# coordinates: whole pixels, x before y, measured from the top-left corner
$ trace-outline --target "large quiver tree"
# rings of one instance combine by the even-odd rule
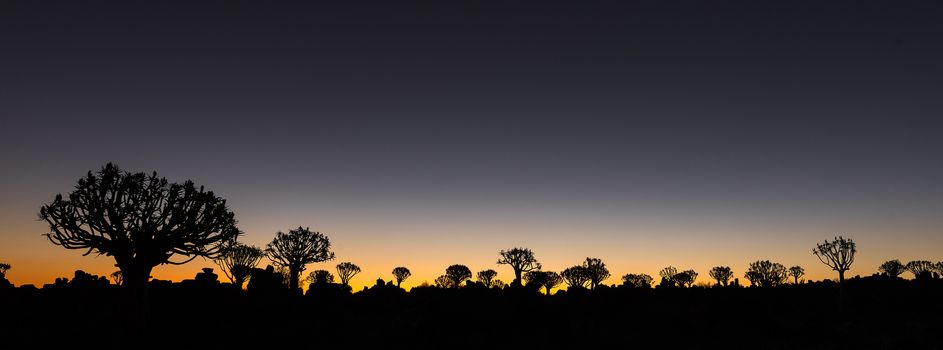
[[[226,201],[201,187],[195,187],[193,182],[171,183],[165,178],[152,174],[126,172],[109,163],[96,173],[88,172],[87,176],[79,180],[74,190],[66,196],[60,194],[51,202],[41,207],[39,217],[48,223],[51,232],[46,235],[52,243],[70,249],[84,249],[86,255],[93,253],[114,257],[123,277],[125,286],[136,288],[145,286],[154,267],[163,264],[183,264],[197,257],[215,258],[221,253],[224,243],[234,240],[240,234],[233,213],[227,208]],[[175,255],[181,256],[184,260],[172,261]]]

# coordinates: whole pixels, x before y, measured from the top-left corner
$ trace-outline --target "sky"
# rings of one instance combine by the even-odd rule
[[[657,274],[665,265],[697,270],[706,284],[711,266],[728,265],[741,280],[750,261],[766,260],[805,267],[811,280],[837,277],[811,254],[815,244],[838,235],[853,238],[859,252],[848,276],[873,274],[883,260],[943,260],[943,28],[941,3],[914,1],[543,1],[271,3],[249,1],[85,2],[4,1],[0,7],[0,260],[13,265],[7,276],[14,283],[43,285],[80,269],[105,276],[115,270],[112,258],[57,247],[41,236],[50,229],[36,217],[41,205],[72,189],[79,178],[111,161],[130,171],[152,171],[178,182],[190,179],[228,200],[247,243],[262,247],[278,232],[304,225],[329,236],[337,259],[307,267],[332,270],[338,262],[353,261],[364,269],[351,283],[357,288],[391,276],[392,268],[405,265],[414,271],[405,288],[432,281],[450,264],[463,263],[475,271],[494,268],[505,282],[514,279],[510,267],[496,265],[499,249],[530,247],[547,270],[559,271],[590,257],[602,258],[611,271],[610,285],[627,273]],[[181,280],[215,264],[199,258],[183,266],[157,266],[154,278]]]

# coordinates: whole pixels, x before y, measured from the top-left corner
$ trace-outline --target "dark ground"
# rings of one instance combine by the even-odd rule
[[[839,289],[835,283],[823,282],[767,288],[666,288],[644,289],[606,288],[559,293],[549,298],[527,289],[488,289],[477,285],[454,290],[420,286],[407,293],[393,286],[382,286],[349,295],[337,285],[314,289],[308,296],[294,296],[284,290],[238,292],[226,284],[152,282],[148,292],[147,322],[136,337],[124,291],[113,285],[50,285],[43,289],[25,288],[0,290],[0,330],[6,348],[153,348],[224,349],[258,347],[269,348],[340,346],[405,346],[413,348],[506,348],[512,346],[554,348],[577,344],[580,348],[599,346],[622,348],[843,349],[940,349],[943,345],[943,279],[913,281],[875,277],[847,280],[846,306],[839,312]]]

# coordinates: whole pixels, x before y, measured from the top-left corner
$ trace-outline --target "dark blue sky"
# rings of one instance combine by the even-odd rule
[[[263,244],[277,231],[300,225],[318,225],[347,241],[350,254],[369,250],[371,260],[397,255],[357,244],[388,236],[385,230],[423,231],[415,238],[442,252],[450,240],[469,240],[487,230],[482,256],[514,244],[543,245],[549,258],[577,262],[598,247],[681,244],[687,248],[659,255],[667,262],[687,259],[704,241],[720,239],[748,246],[728,246],[744,265],[753,257],[807,259],[814,242],[842,232],[890,250],[880,256],[939,253],[943,186],[943,98],[943,5],[916,1],[766,1],[412,2],[348,2],[326,5],[249,2],[57,2],[9,1],[0,4],[0,159],[0,205],[2,252],[42,250],[51,256],[69,254],[36,238],[45,229],[33,219],[40,204],[70,187],[81,174],[110,161],[136,171],[155,170],[175,180],[191,178],[229,198],[252,243]],[[629,270],[663,263],[614,253],[606,258]],[[578,229],[589,248],[571,253],[561,236]],[[780,252],[784,241],[793,242],[800,248]],[[708,254],[689,263],[709,264]],[[416,264],[448,264],[429,258]]]

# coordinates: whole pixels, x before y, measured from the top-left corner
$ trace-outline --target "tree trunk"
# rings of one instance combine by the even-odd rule
[[[844,311],[845,307],[845,293],[844,272],[846,271],[840,270],[839,273],[839,311],[840,313]]]
[[[522,286],[522,277],[521,279],[522,272],[520,269],[516,269],[514,270],[515,274],[515,279],[512,283],[519,287]]]
[[[298,290],[300,269],[293,267],[289,267],[289,288],[293,291]]]
[[[123,321],[124,327],[128,327],[122,333],[120,342],[123,347],[135,347],[140,345],[138,341],[147,337],[146,333],[148,312],[147,286],[153,266],[135,262],[130,263],[119,266],[123,277],[122,290],[124,297],[120,308],[115,314]]]

